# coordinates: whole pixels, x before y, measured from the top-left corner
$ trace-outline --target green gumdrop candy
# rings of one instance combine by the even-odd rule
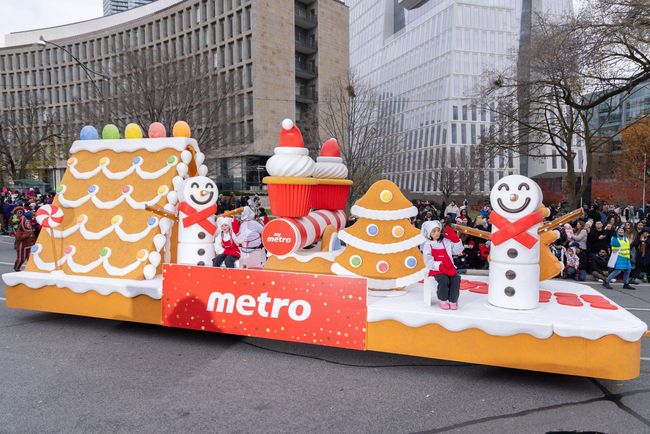
[[[102,138],[105,139],[120,139],[120,134],[119,130],[116,125],[112,124],[108,124],[103,128],[102,133]]]

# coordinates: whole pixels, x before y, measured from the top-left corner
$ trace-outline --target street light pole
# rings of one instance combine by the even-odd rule
[[[98,76],[104,79],[109,79],[109,76],[89,68],[66,48],[54,42],[46,40],[41,36],[38,42],[34,43],[41,48],[45,48],[48,44],[58,48],[62,50],[66,53],[82,68],[85,73],[87,78],[92,84],[97,94],[101,98],[103,98],[103,93],[97,84],[94,76]]]

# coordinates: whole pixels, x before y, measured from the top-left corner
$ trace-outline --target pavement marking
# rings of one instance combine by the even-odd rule
[[[2,297],[0,297],[0,300],[5,301],[6,301],[6,298]]]
[[[0,262],[0,265],[14,265],[14,263],[4,262]]]
[[[640,360],[645,361],[650,361],[650,357],[640,357]]]
[[[624,309],[631,311],[650,311],[650,308],[628,308],[624,307]]]

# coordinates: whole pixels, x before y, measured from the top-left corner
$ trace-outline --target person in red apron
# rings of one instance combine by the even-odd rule
[[[223,263],[228,268],[235,268],[235,263],[240,257],[240,251],[238,245],[234,240],[234,236],[232,228],[232,218],[220,218],[217,223],[218,231],[216,235],[214,244],[216,256],[212,261],[214,267],[220,267]]]
[[[460,277],[454,265],[453,256],[462,253],[464,247],[462,242],[454,230],[448,225],[444,230],[439,220],[425,222],[422,227],[422,231],[427,240],[422,247],[424,262],[429,271],[428,276],[435,279],[437,283],[437,294],[439,307],[444,310],[456,310],[458,307],[458,301],[460,290]]]

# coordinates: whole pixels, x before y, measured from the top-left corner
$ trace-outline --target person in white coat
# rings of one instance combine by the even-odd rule
[[[437,282],[437,295],[439,303],[439,307],[444,310],[456,310],[458,307],[458,300],[460,292],[460,276],[457,271],[453,261],[453,256],[462,253],[464,247],[462,242],[454,230],[450,226],[446,227],[443,234],[443,226],[439,220],[423,222],[422,231],[427,240],[422,247],[424,263],[429,271],[428,274],[429,278],[433,277]]]
[[[240,266],[243,268],[262,268],[265,262],[265,256],[263,248],[261,235],[263,231],[263,226],[256,220],[254,211],[249,206],[245,206],[241,215],[239,229],[234,237],[234,239],[240,247],[241,256],[240,259]]]

